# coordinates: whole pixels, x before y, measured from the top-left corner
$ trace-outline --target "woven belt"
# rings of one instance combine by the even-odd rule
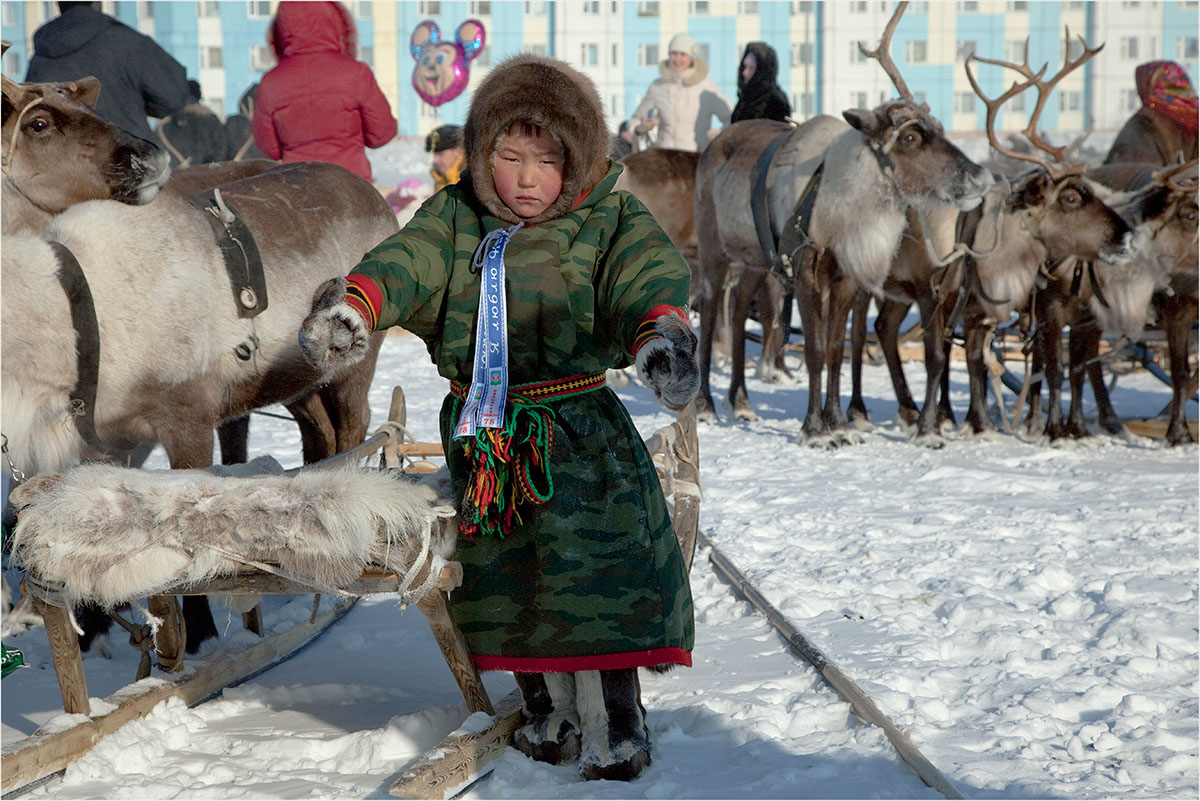
[[[594,390],[604,386],[607,380],[604,373],[590,376],[579,375],[543,382],[534,382],[509,386],[509,395],[519,395],[531,400],[553,400]],[[465,400],[470,385],[451,380],[451,393],[460,400]]]
[[[538,506],[548,502],[554,493],[549,461],[553,440],[554,410],[549,404],[557,400],[601,388],[605,385],[605,374],[576,376],[550,381],[510,385],[503,428],[478,428],[475,434],[457,438],[470,465],[470,471],[459,514],[460,532],[472,540],[480,534],[495,534],[502,537],[521,521],[520,508]],[[460,403],[465,400],[470,389],[469,385],[452,380],[450,390]]]

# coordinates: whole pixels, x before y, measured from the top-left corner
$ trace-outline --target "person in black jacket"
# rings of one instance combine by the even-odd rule
[[[60,15],[38,28],[33,37],[34,50],[25,77],[26,82],[67,82],[94,75],[100,81],[101,89],[95,112],[131,134],[152,142],[157,141],[146,117],[162,118],[175,113],[188,104],[189,92],[185,68],[150,38],[100,12],[100,2],[58,2]]]
[[[229,161],[257,160],[267,158],[254,142],[251,125],[254,114],[254,105],[259,85],[256,81],[245,90],[239,100],[237,114],[226,117],[225,122],[226,145],[227,149],[224,160]]]
[[[738,100],[731,116],[731,123],[751,119],[768,119],[783,121],[789,117],[791,108],[785,93],[777,84],[778,62],[776,51],[764,42],[751,42],[746,46],[740,65],[738,79]]]

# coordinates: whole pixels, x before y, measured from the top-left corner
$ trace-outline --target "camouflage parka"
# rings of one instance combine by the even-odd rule
[[[555,400],[550,467],[554,494],[547,504],[522,511],[520,523],[505,536],[459,537],[457,557],[464,565],[464,584],[450,595],[453,613],[481,670],[574,671],[689,662],[693,639],[692,603],[684,565],[659,482],[641,436],[615,393],[604,387]],[[622,168],[616,164],[563,215],[517,230],[505,251],[510,385],[586,376],[631,365],[638,328],[662,308],[687,306],[689,267],[642,203],[626,191],[611,191]],[[481,278],[471,261],[484,236],[511,223],[491,215],[478,200],[469,177],[429,197],[406,227],[368,253],[349,278],[369,303],[376,331],[398,324],[423,339],[441,376],[470,384]],[[451,439],[462,402],[452,393],[444,400],[439,425],[456,494],[462,498],[469,470],[461,442]]]

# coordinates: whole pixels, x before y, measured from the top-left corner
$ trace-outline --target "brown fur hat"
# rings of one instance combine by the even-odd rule
[[[504,60],[492,70],[474,93],[463,132],[463,137],[472,188],[488,213],[510,222],[538,223],[561,216],[571,208],[580,194],[594,187],[608,171],[608,137],[602,103],[594,85],[588,77],[561,60],[529,54],[521,54]],[[559,198],[537,217],[525,220],[515,215],[497,195],[492,177],[493,154],[498,139],[519,121],[532,123],[550,132],[562,142],[565,152],[563,184]]]

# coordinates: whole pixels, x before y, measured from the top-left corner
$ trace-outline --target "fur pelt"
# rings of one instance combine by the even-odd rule
[[[463,133],[471,186],[476,196],[490,214],[512,223],[534,224],[559,217],[570,209],[582,193],[591,189],[608,171],[608,136],[602,102],[594,85],[588,77],[563,61],[529,54],[521,54],[507,59],[495,67],[474,93]],[[492,157],[498,138],[509,130],[512,124],[521,121],[530,122],[552,133],[562,142],[566,155],[562,188],[558,199],[541,214],[527,220],[517,217],[504,203],[496,192],[492,178]]]
[[[425,563],[424,543],[429,543],[432,570],[438,570],[454,546],[455,530],[438,519],[453,515],[453,508],[439,505],[435,491],[392,472],[348,466],[315,467],[290,475],[231,477],[198,470],[147,471],[89,463],[64,473],[35,475],[10,495],[20,514],[13,540],[14,554],[24,568],[46,585],[63,584],[62,598],[68,605],[87,600],[105,607],[156,594],[177,584],[191,584],[235,572],[245,560],[270,563],[285,575],[302,579],[318,589],[335,590],[360,576],[366,565],[380,565],[403,574],[411,563]]]

